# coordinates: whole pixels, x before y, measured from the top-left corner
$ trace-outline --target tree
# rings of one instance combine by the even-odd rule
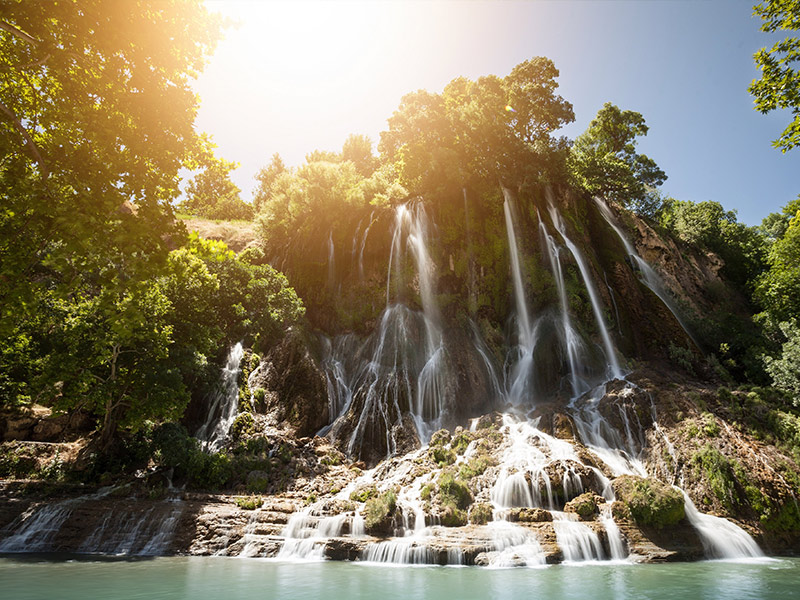
[[[373,144],[368,136],[355,134],[351,134],[344,143],[342,148],[341,157],[342,161],[352,161],[357,170],[363,177],[367,177],[371,176],[378,166],[378,159],[374,155],[372,150]]]
[[[792,395],[796,406],[800,405],[800,327],[795,319],[779,324],[780,329],[786,340],[783,344],[781,355],[777,357],[764,356],[766,370],[771,377],[776,387]]]
[[[788,228],[791,221],[800,210],[800,196],[791,201],[784,207],[780,213],[771,213],[763,219],[760,228],[761,232],[770,240],[774,241],[783,238]]]
[[[279,176],[287,170],[285,164],[279,154],[276,153],[272,156],[270,164],[263,168],[257,173],[255,178],[259,183],[253,198],[254,210],[257,214],[261,211],[264,201],[268,199],[272,191],[272,187]]]
[[[762,305],[776,320],[781,322],[800,317],[800,209],[790,222],[783,237],[775,241],[769,251],[767,260],[769,268],[758,281],[756,289],[756,295]]]
[[[231,171],[238,168],[239,164],[216,157],[209,153],[203,159],[203,170],[196,175],[188,184],[186,192],[186,199],[180,204],[180,209],[193,215],[211,219],[234,220],[238,219],[245,220],[252,220],[253,213],[252,206],[245,203],[240,196],[240,188],[231,181],[230,176]]]
[[[624,206],[639,209],[650,204],[647,199],[651,194],[651,189],[662,184],[668,177],[649,156],[636,153],[636,137],[647,135],[648,129],[642,114],[627,110],[623,111],[608,101],[598,112],[587,130],[576,139],[570,155],[570,170],[577,183],[590,193],[616,201]]]
[[[546,181],[554,173],[551,157],[564,147],[551,133],[574,118],[572,105],[556,94],[558,70],[548,58],[537,57],[517,65],[507,77],[486,76],[474,81],[461,77],[450,82],[441,94],[433,94],[423,90],[404,96],[398,109],[390,118],[388,130],[381,133],[380,151],[384,158],[395,165],[403,185],[413,193],[426,194],[449,187],[460,189],[469,182],[497,184],[499,179],[509,185],[527,180]]]
[[[56,2],[11,1],[0,4],[0,175],[2,199],[0,217],[0,332],[8,331],[24,312],[35,312],[38,295],[54,290],[63,296],[77,290],[87,278],[100,287],[135,277],[148,278],[155,262],[165,260],[169,240],[179,237],[170,202],[178,195],[178,172],[200,140],[193,126],[198,101],[190,85],[219,36],[220,24],[198,0],[108,2],[101,0],[67,0]]]
[[[777,109],[785,109],[791,112],[792,120],[773,145],[785,152],[800,145],[800,72],[793,65],[800,61],[800,38],[788,37],[776,43],[768,50],[764,47],[754,55],[755,62],[762,72],[761,78],[752,82],[748,89],[755,99],[755,109],[765,114]],[[760,16],[763,22],[760,29],[765,32],[775,32],[779,30],[794,31],[800,29],[800,0],[765,0],[754,7],[754,14]]]

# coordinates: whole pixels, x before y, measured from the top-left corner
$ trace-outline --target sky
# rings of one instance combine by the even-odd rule
[[[205,0],[209,9],[235,20],[194,86],[201,100],[196,128],[213,136],[219,156],[241,164],[232,176],[248,202],[256,185],[254,176],[277,151],[288,165],[298,166],[314,149],[338,151],[350,133],[366,134],[376,143],[404,94],[420,89],[438,93],[454,77],[506,76],[515,65],[536,55],[551,58],[560,72],[558,93],[574,105],[576,121],[557,133],[573,138],[582,133],[605,102],[642,113],[651,131],[639,141],[638,150],[654,159],[669,177],[661,191],[680,200],[720,202],[727,210],[737,210],[739,220],[753,226],[800,194],[800,149],[784,154],[770,145],[790,120],[788,114],[758,114],[746,87],[760,75],[751,55],[782,37],[760,32],[760,18],[751,16],[754,0],[576,1],[368,1],[352,2]]]

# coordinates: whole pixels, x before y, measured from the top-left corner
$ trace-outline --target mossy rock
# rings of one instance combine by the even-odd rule
[[[449,431],[445,429],[441,429],[433,433],[430,440],[429,445],[430,448],[440,447],[448,445],[451,439],[451,435]]]
[[[377,488],[372,485],[368,486],[363,486],[356,489],[351,492],[350,496],[350,500],[363,503],[368,501],[368,500],[377,496],[378,495]]]
[[[429,448],[429,452],[432,460],[440,466],[445,466],[453,464],[456,460],[457,457],[455,452],[451,449],[439,446]]]
[[[537,522],[549,522],[553,521],[552,514],[548,511],[540,508],[522,507],[520,508],[514,508],[509,511],[506,518],[511,522],[526,522],[530,523]]]
[[[473,501],[473,496],[467,484],[462,480],[455,477],[450,471],[445,471],[438,479],[438,487],[440,500],[442,504],[446,505],[451,504],[460,509],[466,509]]]
[[[379,496],[369,499],[365,505],[365,528],[367,532],[372,535],[384,536],[391,535],[394,527],[394,517],[396,509],[396,493],[392,490],[388,490]]]
[[[452,505],[445,505],[440,515],[440,522],[442,526],[449,527],[460,527],[468,525],[468,517],[467,512]]]
[[[475,503],[469,512],[469,522],[478,525],[483,525],[491,521],[493,517],[493,508],[491,504],[485,503]]]
[[[680,491],[656,480],[629,475],[625,475],[614,480],[613,487],[618,500],[626,505],[632,517],[640,526],[651,527],[658,529],[674,525],[685,518],[684,499]]]
[[[598,497],[594,494],[590,492],[586,492],[569,501],[565,506],[564,511],[576,514],[582,520],[593,520],[599,512],[598,505]]]

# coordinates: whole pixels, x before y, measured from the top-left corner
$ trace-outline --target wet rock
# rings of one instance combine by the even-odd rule
[[[567,503],[564,508],[565,512],[576,514],[582,522],[595,519],[599,513],[599,505],[604,503],[604,499],[590,492],[587,492],[575,498]]]
[[[276,424],[287,425],[294,429],[296,435],[300,437],[312,435],[329,423],[326,377],[310,353],[308,343],[298,328],[291,328],[280,343],[268,352],[250,384],[251,389],[265,389],[263,405],[256,408],[270,415]]]
[[[508,521],[513,522],[535,523],[540,522],[552,522],[552,515],[549,511],[539,508],[521,507],[509,509],[506,517]]]

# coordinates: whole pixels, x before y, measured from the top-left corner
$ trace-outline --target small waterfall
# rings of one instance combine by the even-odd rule
[[[534,369],[533,356],[537,334],[537,328],[531,325],[530,315],[525,296],[522,275],[522,269],[520,261],[513,216],[512,197],[510,191],[503,187],[505,221],[509,248],[516,312],[518,335],[517,357],[512,365],[509,378],[511,383],[507,398],[515,406],[531,404],[533,389],[532,380]]]
[[[223,444],[237,413],[239,392],[238,385],[238,378],[240,371],[240,365],[244,352],[241,341],[232,347],[227,358],[226,365],[223,369],[220,382],[212,397],[210,409],[207,414],[206,422],[200,427],[195,436],[199,440],[204,451],[209,452],[217,452]]]
[[[639,280],[656,295],[673,315],[689,338],[699,347],[698,343],[683,320],[677,307],[670,296],[662,279],[654,269],[638,254],[630,241],[617,222],[611,210],[605,202],[599,198],[594,198],[595,202],[605,220],[618,236],[631,260],[636,264],[639,275]]]
[[[74,508],[87,498],[83,497],[46,505],[33,507],[27,511],[8,526],[7,530],[15,532],[0,542],[0,552],[16,553],[25,552],[39,552],[52,550],[52,541],[70,516]]]
[[[707,558],[720,559],[732,559],[755,558],[764,557],[763,553],[750,535],[732,522],[726,519],[699,512],[694,504],[685,491],[680,490],[683,494],[686,517],[699,534],[705,550]]]
[[[637,422],[636,435],[631,427],[628,412],[624,406],[618,406],[626,431],[624,435],[603,416],[599,409],[598,404],[605,394],[607,385],[601,384],[580,399],[573,401],[570,405],[570,413],[582,442],[596,454],[611,470],[614,476],[629,474],[647,477],[648,475],[640,456],[644,443],[641,424]],[[632,392],[632,387],[627,387],[628,394]],[[634,417],[638,420],[634,409]]]
[[[543,552],[539,541],[534,532],[516,524],[500,520],[496,520],[489,523],[487,527],[490,529],[492,541],[492,553],[489,560],[489,567],[504,568],[518,566],[540,566],[546,564],[546,558]]]
[[[539,219],[540,235],[544,241],[544,245],[547,250],[552,272],[556,281],[562,319],[562,327],[564,343],[567,353],[570,371],[570,379],[573,396],[575,399],[590,388],[580,374],[583,372],[581,356],[584,350],[582,341],[572,326],[560,256],[560,248],[552,237],[547,231],[545,224]]]
[[[364,279],[364,270],[363,259],[365,247],[368,235],[373,223],[374,210],[370,215],[369,223],[365,229],[363,235],[361,239],[360,245],[358,253],[358,269],[359,279],[362,280]]]
[[[334,243],[332,237],[332,231],[331,231],[327,242],[328,252],[327,267],[328,265],[328,285],[330,289],[334,289],[336,285],[336,276],[335,253]]]
[[[559,545],[562,551],[565,562],[576,562],[596,560],[605,560],[605,555],[599,537],[592,529],[583,523],[579,522],[575,516],[568,513],[554,511],[553,516],[553,525]]]
[[[629,554],[619,528],[613,518],[611,511],[611,503],[599,507],[601,511],[600,522],[604,525],[609,543],[609,547],[612,560],[624,560],[628,558]]]
[[[588,267],[580,251],[567,235],[565,225],[561,216],[555,206],[551,203],[549,207],[550,214],[554,225],[559,232],[565,244],[575,259],[587,290],[599,332],[601,336],[609,370],[608,375],[612,378],[619,379],[623,377],[617,358],[615,349],[608,333],[598,295],[590,274]]]

